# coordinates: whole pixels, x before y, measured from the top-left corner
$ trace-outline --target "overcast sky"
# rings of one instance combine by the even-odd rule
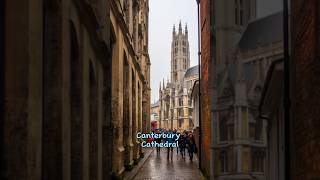
[[[191,66],[197,65],[197,17],[197,7],[196,0],[149,0],[149,51],[151,63],[151,102],[154,103],[154,101],[158,99],[159,91],[159,83],[164,78],[166,83],[167,79],[170,78],[170,67],[172,32],[173,24],[178,26],[180,19],[183,26],[183,30],[186,23],[188,24],[189,36],[190,52]],[[281,10],[281,6],[282,0],[258,0],[257,9],[258,18]]]

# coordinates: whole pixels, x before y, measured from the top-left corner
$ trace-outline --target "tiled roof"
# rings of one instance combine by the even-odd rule
[[[262,45],[268,44],[274,42],[281,41],[283,38],[283,25],[282,12],[279,12],[268,16],[257,19],[249,23],[238,44],[240,49],[243,50],[255,49],[259,44]]]
[[[198,71],[199,67],[197,64],[196,66],[195,66],[188,68],[185,74],[185,78],[186,77],[194,76],[199,74],[199,69]]]

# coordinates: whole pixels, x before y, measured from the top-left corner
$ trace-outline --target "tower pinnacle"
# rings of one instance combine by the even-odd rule
[[[165,89],[164,78],[163,79],[163,89]]]
[[[173,31],[172,32],[174,36],[176,33],[175,28],[175,24],[173,24]]]
[[[182,31],[181,21],[180,19],[179,26],[179,34],[183,32]]]
[[[188,31],[187,24],[186,22],[185,29],[185,35],[188,36]]]

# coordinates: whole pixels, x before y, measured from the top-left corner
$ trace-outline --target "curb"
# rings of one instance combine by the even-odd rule
[[[124,180],[131,180],[136,176],[138,172],[142,167],[151,154],[152,152],[153,154],[154,149],[150,150],[149,150],[145,152],[144,157],[138,164],[139,165],[137,165],[129,172],[128,172],[123,179]]]

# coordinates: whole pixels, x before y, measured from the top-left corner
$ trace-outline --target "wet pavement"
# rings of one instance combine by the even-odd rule
[[[167,160],[167,149],[163,148],[162,147],[160,156],[158,156],[156,150],[153,151],[150,156],[138,172],[134,179],[135,180],[199,180],[203,179],[200,172],[198,168],[198,161],[196,155],[194,155],[193,161],[190,161],[186,150],[186,158],[182,158],[182,156],[176,154],[176,148],[174,151],[173,159]]]

